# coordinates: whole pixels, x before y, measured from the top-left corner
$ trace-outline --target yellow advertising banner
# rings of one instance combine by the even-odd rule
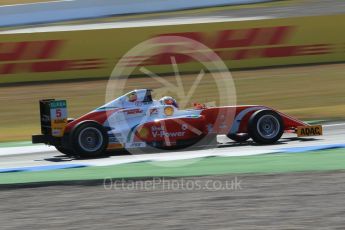
[[[345,15],[331,15],[329,16],[316,16],[293,18],[257,20],[204,23],[192,24],[174,25],[84,30],[76,30],[49,32],[34,32],[30,33],[12,32],[0,33],[0,83],[35,81],[42,80],[56,80],[84,78],[108,77],[117,63],[125,54],[139,43],[152,38],[159,52],[152,56],[148,53],[138,56],[127,56],[124,64],[130,66],[143,66],[155,73],[168,73],[172,72],[170,56],[181,47],[178,41],[157,38],[171,36],[185,37],[199,42],[207,46],[223,60],[230,70],[242,68],[248,68],[345,61]],[[174,56],[181,72],[192,72],[199,71],[201,64],[190,55],[178,53]],[[197,47],[193,47],[195,51],[201,52]],[[136,69],[133,74],[141,74]]]

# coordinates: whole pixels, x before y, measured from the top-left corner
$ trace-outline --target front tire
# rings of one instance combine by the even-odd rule
[[[256,143],[261,144],[272,144],[276,142],[280,139],[283,134],[284,130],[284,125],[283,120],[278,113],[271,110],[259,110],[250,116],[248,127],[248,131],[250,136]]]
[[[95,122],[91,121],[87,121],[79,124],[73,129],[71,137],[71,142],[75,153],[83,158],[90,157],[96,157],[100,156],[105,153],[108,145],[108,136],[106,131],[103,126]]]

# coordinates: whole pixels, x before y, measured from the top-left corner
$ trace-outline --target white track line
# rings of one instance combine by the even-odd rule
[[[330,127],[341,126],[345,126],[345,123],[339,123],[335,124],[321,125],[324,127]]]
[[[55,148],[51,146],[39,145],[34,145],[30,146],[14,147],[8,147],[0,148],[0,156],[5,156],[16,155],[33,153],[50,152],[56,151],[56,149]]]

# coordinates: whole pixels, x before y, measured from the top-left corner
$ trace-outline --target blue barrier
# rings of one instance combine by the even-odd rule
[[[27,25],[47,23],[74,20],[98,18],[120,15],[159,12],[183,10],[227,5],[234,5],[256,3],[270,1],[268,0],[187,0],[107,0],[73,0],[71,1],[59,1],[5,6],[0,7],[0,27]]]
[[[23,167],[13,168],[8,168],[0,169],[0,173],[5,173],[22,172],[31,172],[46,171],[53,170],[64,169],[81,168],[86,167],[89,165],[77,164],[63,164],[59,165],[52,165],[34,166]]]
[[[312,151],[316,151],[327,150],[341,148],[345,148],[345,144],[327,144],[329,145],[325,145],[307,146],[298,147],[284,148],[279,150],[283,153],[300,153]]]

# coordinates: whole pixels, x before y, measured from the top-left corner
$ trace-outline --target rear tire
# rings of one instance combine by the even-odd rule
[[[68,156],[73,156],[74,155],[73,151],[60,146],[55,146],[56,149],[61,153]]]
[[[251,115],[249,120],[248,129],[250,137],[258,144],[272,144],[278,141],[281,137],[284,131],[284,125],[283,120],[278,113],[271,110],[260,110]]]
[[[73,151],[73,150],[65,148],[66,147],[60,146],[55,146],[56,149],[61,153],[68,156],[72,156],[75,155]],[[69,123],[75,120],[74,118],[68,118],[67,121]]]
[[[106,131],[103,126],[95,122],[91,121],[86,121],[79,124],[72,130],[70,143],[71,143],[76,154],[83,158],[90,157],[96,157],[100,156],[105,153],[108,145],[108,136]]]

